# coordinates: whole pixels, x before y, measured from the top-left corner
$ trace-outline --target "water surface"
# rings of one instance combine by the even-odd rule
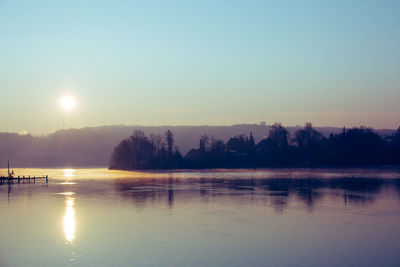
[[[0,210],[1,214],[0,241],[0,266],[379,266],[400,266],[400,256],[398,252],[400,245],[400,172],[395,169],[328,169],[220,170],[165,172],[133,172],[111,171],[104,169],[15,169],[16,175],[50,175],[51,179],[48,184],[39,181],[22,184],[0,185]]]

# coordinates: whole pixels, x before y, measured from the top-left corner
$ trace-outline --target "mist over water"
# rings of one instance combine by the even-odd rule
[[[345,265],[368,266],[398,266],[400,262],[398,251],[400,243],[400,172],[396,169],[321,169],[221,170],[150,172],[109,171],[105,169],[15,169],[16,175],[39,175],[48,174],[51,178],[48,184],[41,182],[20,184],[0,185],[0,210],[4,227],[0,227],[0,266],[201,266],[336,266]]]

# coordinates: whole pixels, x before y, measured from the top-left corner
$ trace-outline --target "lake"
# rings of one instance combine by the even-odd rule
[[[0,241],[0,266],[400,266],[400,169],[314,169],[230,170],[143,172],[110,171],[105,169],[15,169],[15,175],[50,175],[49,184],[39,181],[24,184],[0,185],[0,210],[1,214]]]

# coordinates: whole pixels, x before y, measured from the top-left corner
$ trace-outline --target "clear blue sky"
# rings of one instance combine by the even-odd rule
[[[18,132],[24,130],[39,134],[53,131],[62,127],[62,112],[59,106],[59,98],[68,93],[76,98],[77,106],[67,117],[67,128],[113,124],[174,125],[225,124],[280,121],[289,126],[311,121],[316,125],[349,126],[365,125],[380,128],[397,128],[400,123],[400,1],[323,1],[75,1],[0,1],[0,131]]]

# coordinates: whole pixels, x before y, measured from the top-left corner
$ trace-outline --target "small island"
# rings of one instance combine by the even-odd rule
[[[292,137],[284,126],[280,123],[275,123],[266,134],[267,137],[256,144],[250,131],[249,136],[243,135],[232,136],[227,142],[204,135],[200,137],[198,147],[192,149],[184,156],[179,152],[179,148],[175,146],[174,134],[169,130],[165,132],[164,136],[151,134],[148,138],[142,131],[137,130],[129,137],[123,140],[115,147],[111,157],[109,168],[120,170],[173,169],[235,168],[299,167],[307,167],[336,166],[347,167],[356,166],[373,167],[385,165],[400,165],[400,127],[389,136],[380,136],[372,128],[362,127],[348,129],[344,128],[340,134],[330,134],[327,138],[313,128],[312,123],[306,123],[304,127],[296,131]]]

